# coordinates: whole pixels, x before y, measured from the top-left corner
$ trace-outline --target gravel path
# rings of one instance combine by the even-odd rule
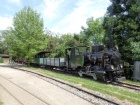
[[[65,90],[64,90],[61,88],[43,80],[31,75],[24,72],[13,69],[12,68],[0,67],[0,99],[3,101],[4,105],[92,105],[91,103]]]

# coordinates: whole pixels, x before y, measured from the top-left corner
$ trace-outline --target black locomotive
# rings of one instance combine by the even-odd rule
[[[118,81],[123,80],[126,78],[122,76],[124,71],[123,70],[123,62],[121,60],[121,55],[118,50],[117,47],[115,47],[109,50],[105,49],[103,45],[93,45],[92,48],[92,52],[90,52],[88,47],[84,46],[70,48],[66,49],[66,64],[67,70],[77,70],[79,75],[82,76],[84,75],[82,74],[93,76],[93,79],[98,80],[96,79],[100,79],[104,81]],[[67,53],[68,50],[70,54]]]
[[[110,81],[117,81],[124,80],[125,78],[123,75],[124,70],[123,69],[123,63],[121,59],[121,55],[119,52],[117,47],[115,47],[109,50],[105,49],[106,48],[102,45],[93,45],[92,47],[92,51],[90,51],[90,48],[86,46],[80,46],[67,48],[65,51],[65,58],[48,58],[44,55],[47,55],[48,52],[41,52],[37,54],[34,64],[41,65],[39,66],[44,66],[48,68],[62,68],[67,71],[76,71],[81,77],[84,75],[89,75],[93,77],[93,79],[97,80]]]

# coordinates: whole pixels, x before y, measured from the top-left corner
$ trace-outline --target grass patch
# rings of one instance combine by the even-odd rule
[[[0,105],[4,105],[3,104],[0,99]]]
[[[88,89],[89,89],[100,92],[104,94],[110,95],[116,97],[121,100],[126,100],[134,103],[138,105],[140,105],[140,93],[132,92],[127,90],[112,86],[106,85],[108,84],[100,83],[95,81],[89,80],[83,78],[75,77],[70,75],[66,75],[61,73],[57,73],[52,71],[44,70],[36,68],[29,67],[30,70],[33,70],[40,73],[53,77],[67,81],[72,83],[77,84]]]
[[[140,85],[140,82],[130,81],[132,80],[126,80],[125,82],[137,85]]]
[[[3,58],[0,57],[0,63],[3,63],[4,62]]]

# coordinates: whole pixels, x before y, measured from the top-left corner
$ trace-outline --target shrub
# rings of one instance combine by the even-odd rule
[[[4,61],[0,56],[0,63],[3,63]]]

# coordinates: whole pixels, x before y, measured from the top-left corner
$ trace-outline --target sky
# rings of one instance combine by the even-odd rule
[[[12,27],[13,25],[13,18],[17,12],[18,12],[26,6],[30,6],[31,8],[35,10],[40,14],[41,18],[43,18],[44,22],[44,29],[47,29],[55,33],[62,33],[60,34],[67,33],[79,33],[81,29],[81,25],[82,26],[86,27],[86,20],[91,17],[94,17],[94,19],[101,17],[103,17],[106,12],[108,6],[111,4],[109,0],[0,0],[0,30],[4,30],[8,28],[6,27]]]

